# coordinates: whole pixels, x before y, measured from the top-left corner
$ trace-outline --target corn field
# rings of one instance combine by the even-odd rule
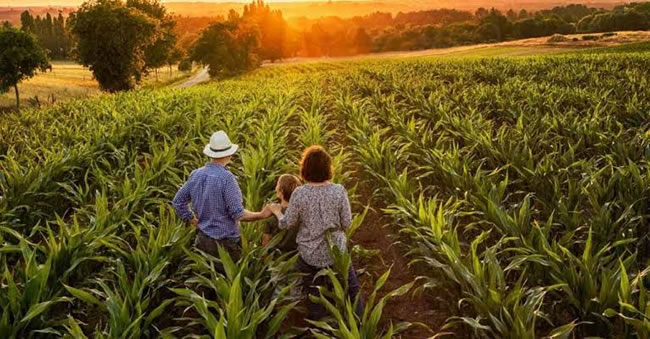
[[[650,209],[650,57],[637,53],[498,59],[372,61],[263,69],[239,78],[186,90],[144,90],[0,116],[0,338],[139,338],[143,337],[288,338],[305,333],[318,338],[392,338],[413,324],[381,319],[391,298],[407,294],[431,296],[451,315],[444,324],[430,334],[486,338],[534,338],[631,337],[650,338],[648,221]],[[364,280],[365,309],[361,317],[354,314],[355,300],[345,299],[346,271],[358,252],[337,255],[336,265],[327,274],[333,284],[316,299],[332,313],[328,319],[310,322],[306,327],[293,326],[289,316],[300,303],[289,293],[299,280],[293,269],[297,256],[261,246],[262,224],[242,224],[243,257],[235,263],[224,251],[218,259],[192,250],[193,231],[176,216],[169,201],[192,170],[207,162],[201,152],[212,131],[224,129],[242,149],[231,168],[239,180],[247,209],[258,210],[273,199],[275,180],[280,173],[294,172],[302,148],[314,144],[325,145],[334,156],[335,180],[349,188],[356,216],[349,235],[362,232],[368,206],[385,217],[418,279],[395,290],[380,292],[391,270]],[[360,183],[373,188],[372,197],[354,193]]]

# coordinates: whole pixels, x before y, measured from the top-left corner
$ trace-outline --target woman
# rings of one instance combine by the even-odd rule
[[[331,183],[332,173],[332,160],[328,153],[320,146],[311,146],[304,151],[300,163],[300,173],[305,184],[295,190],[291,196],[289,205],[284,214],[279,204],[270,205],[271,211],[277,216],[279,228],[286,229],[298,226],[299,228],[296,239],[299,253],[298,268],[305,276],[303,280],[303,286],[309,294],[318,296],[318,286],[324,284],[327,278],[322,276],[314,280],[315,275],[322,269],[331,266],[333,262],[328,241],[329,233],[333,242],[341,251],[346,251],[346,244],[347,240],[344,230],[350,227],[352,221],[351,210],[347,192],[342,185]],[[359,292],[359,284],[354,268],[350,267],[348,282],[349,288],[348,293],[352,301]],[[326,315],[325,307],[312,303],[309,299],[309,318],[316,320]],[[361,314],[362,306],[360,301],[357,313]]]

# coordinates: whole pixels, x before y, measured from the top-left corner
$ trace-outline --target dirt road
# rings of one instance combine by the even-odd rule
[[[176,86],[176,88],[186,88],[191,87],[204,82],[208,81],[210,78],[207,68],[204,68],[200,71],[196,74],[196,75],[184,82]]]

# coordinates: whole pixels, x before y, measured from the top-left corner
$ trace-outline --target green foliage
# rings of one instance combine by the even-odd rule
[[[54,59],[67,59],[71,57],[73,43],[66,24],[66,20],[61,12],[57,17],[52,17],[49,12],[42,18],[38,15],[34,18],[27,9],[21,15],[21,30],[36,36],[41,46],[49,52],[49,56]]]
[[[390,269],[377,279],[373,290],[365,304],[361,315],[356,313],[357,306],[360,301],[360,294],[352,301],[348,296],[348,276],[351,263],[351,255],[346,252],[340,252],[336,246],[332,246],[332,253],[335,262],[332,268],[325,269],[318,274],[328,276],[333,290],[329,290],[324,287],[319,287],[320,296],[311,296],[312,301],[319,303],[325,307],[330,314],[328,319],[315,321],[309,320],[316,328],[311,330],[315,337],[321,339],[334,337],[339,338],[356,339],[391,338],[413,325],[404,321],[395,325],[391,322],[389,326],[385,331],[380,328],[379,322],[387,302],[392,298],[406,294],[413,287],[413,282],[407,284],[387,293],[377,300],[378,293],[390,276]]]
[[[37,333],[50,334],[59,334],[54,328],[54,320],[46,314],[58,303],[69,301],[67,297],[62,297],[49,283],[51,279],[52,260],[48,259],[41,265],[37,260],[37,254],[28,243],[22,240],[19,247],[23,262],[21,266],[10,269],[4,257],[2,263],[4,267],[2,277],[3,286],[0,290],[0,308],[2,315],[0,319],[0,335],[5,338],[20,338],[33,335]]]
[[[241,24],[248,26],[256,30],[259,38],[259,49],[258,53],[261,60],[269,60],[272,62],[283,58],[287,43],[288,26],[282,15],[281,10],[271,10],[268,4],[265,4],[263,0],[255,0],[245,6],[241,18]]]
[[[174,28],[176,23],[172,17],[167,12],[166,8],[156,0],[127,0],[126,7],[137,9],[152,18],[158,20],[158,36],[155,41],[145,49],[145,66],[149,69],[157,69],[168,64],[173,64],[179,60],[178,52],[175,48],[177,41],[177,37]]]
[[[296,282],[295,273],[291,273],[296,258],[290,259],[286,255],[275,258],[269,257],[271,248],[259,249],[248,252],[239,262],[233,262],[227,251],[219,247],[219,258],[188,253],[191,261],[189,266],[195,275],[187,281],[208,293],[216,293],[216,300],[211,300],[187,288],[172,290],[180,296],[176,305],[193,307],[201,318],[192,319],[190,323],[200,325],[216,338],[234,337],[241,338],[273,338],[278,332],[289,311],[298,303],[289,299],[289,292]],[[288,280],[295,281],[280,287],[277,283]]]
[[[102,89],[111,92],[133,89],[142,78],[148,67],[146,57],[146,50],[158,41],[160,35],[159,28],[160,21],[135,8],[129,7],[119,0],[99,0],[84,3],[70,19],[70,30],[77,40],[76,52],[79,62],[90,68]]]
[[[191,60],[208,67],[209,71],[211,77],[227,77],[250,70],[260,65],[260,60],[256,53],[258,48],[258,37],[256,32],[236,22],[231,21],[216,23],[210,26],[201,33],[201,37],[197,40],[192,48],[191,55]]]
[[[577,84],[594,92],[608,93],[620,98],[626,97],[619,84],[608,87],[596,80],[597,74],[617,64],[633,74],[639,71],[635,66],[618,64],[627,58],[617,53],[606,58],[583,57],[579,60],[594,66],[569,75],[560,75],[572,58],[531,58],[517,62],[484,60],[444,63],[399,63],[383,68],[368,66],[337,83],[341,115],[348,123],[356,155],[380,198],[390,206],[385,210],[400,229],[413,264],[423,269],[421,292],[430,291],[456,315],[448,320],[447,328],[468,328],[478,337],[534,338],[545,335],[555,337],[602,335],[615,335],[619,324],[601,314],[622,300],[617,286],[626,284],[628,272],[637,272],[645,261],[635,252],[647,239],[639,233],[646,215],[645,188],[647,160],[643,150],[644,121],[635,100],[621,99],[635,109],[622,111],[586,94],[560,88],[567,85]],[[632,77],[638,81],[627,90],[645,98],[642,77]],[[585,112],[603,123],[615,115],[617,123],[591,124],[584,119]],[[636,62],[647,62],[643,54],[636,55]],[[604,140],[620,140],[606,146]],[[346,87],[348,81],[357,87]]]
[[[39,46],[35,38],[27,33],[10,28],[0,28],[0,93],[6,92],[13,87],[16,93],[17,107],[21,106],[17,84],[26,79],[33,77],[38,70],[44,71],[49,64],[46,52]]]

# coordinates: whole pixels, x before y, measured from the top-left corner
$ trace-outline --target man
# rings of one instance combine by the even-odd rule
[[[185,221],[189,222],[199,230],[194,245],[201,250],[218,258],[218,245],[223,246],[235,261],[241,257],[241,235],[238,221],[253,221],[265,219],[271,216],[270,210],[266,209],[261,212],[251,212],[244,209],[242,194],[235,177],[226,167],[231,161],[232,156],[238,149],[238,145],[232,143],[224,131],[218,131],[211,136],[209,144],[205,146],[203,153],[211,159],[204,167],[193,171],[188,180],[177,193],[172,203],[179,216]],[[191,201],[192,211],[188,206]]]

